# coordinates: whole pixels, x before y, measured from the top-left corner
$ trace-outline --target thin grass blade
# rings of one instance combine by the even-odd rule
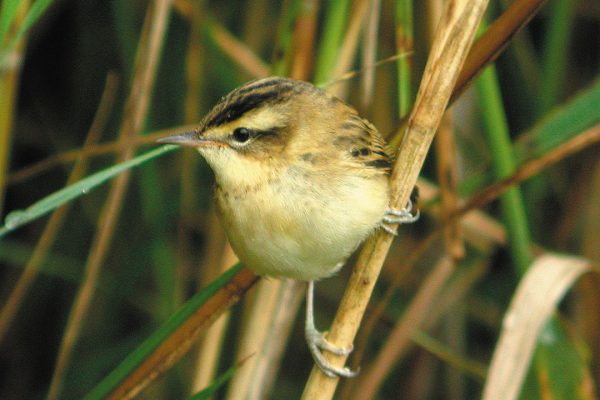
[[[97,400],[107,398],[133,398],[138,394],[150,383],[165,372],[192,346],[204,327],[213,321],[225,310],[239,299],[242,293],[249,289],[259,278],[238,263],[205,288],[190,299],[143,343],[134,351],[86,396],[85,400]]]
[[[4,0],[1,7],[0,12],[0,46],[5,42],[5,38],[8,31],[15,18],[16,13],[18,8],[19,2],[18,0]]]
[[[53,0],[38,0],[32,5],[19,28],[17,32],[0,54],[0,65],[2,64],[5,57],[16,45],[23,36],[43,14],[48,7],[52,4]]]
[[[518,160],[522,161],[539,157],[554,149],[587,129],[600,123],[600,79],[596,79],[594,83],[581,91],[575,96],[564,103],[554,108],[531,129],[519,138],[515,147],[515,154]]]
[[[33,204],[25,209],[12,211],[5,217],[4,226],[0,227],[0,238],[19,227],[32,221],[46,214],[64,204],[78,197],[86,194],[93,189],[119,174],[134,167],[138,166],[153,159],[178,148],[178,146],[170,145],[165,145],[127,161],[120,163],[96,173],[74,184],[55,192]]]
[[[221,387],[232,378],[235,373],[239,368],[249,357],[246,358],[237,363],[219,376],[209,386],[190,397],[189,400],[203,400],[208,399]]]

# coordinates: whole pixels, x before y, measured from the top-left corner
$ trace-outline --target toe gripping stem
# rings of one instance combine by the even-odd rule
[[[412,223],[418,220],[420,216],[420,213],[418,209],[413,214],[413,203],[411,199],[409,199],[406,207],[400,210],[395,209],[391,208],[387,209],[382,220],[380,224],[381,228],[391,235],[397,235],[396,228],[391,225],[397,224],[401,224]]]
[[[321,370],[324,374],[330,377],[343,377],[350,378],[357,375],[359,371],[353,371],[346,367],[338,367],[331,365],[329,361],[324,357],[322,351],[327,351],[340,356],[349,355],[352,351],[354,347],[346,348],[340,348],[327,341],[322,333],[317,330],[314,323],[313,299],[314,293],[314,281],[308,281],[305,333],[308,346],[315,363]]]

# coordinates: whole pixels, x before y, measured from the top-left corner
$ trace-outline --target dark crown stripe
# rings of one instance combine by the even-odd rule
[[[244,86],[239,89],[236,94],[241,95],[259,89],[261,89],[286,82],[287,84],[287,79],[282,78],[278,77],[274,77],[270,78],[266,78],[251,82]]]
[[[246,113],[261,106],[266,103],[274,104],[285,99],[284,94],[292,89],[292,85],[282,85],[270,90],[260,91],[256,90],[245,94],[241,96],[235,96],[239,93],[234,92],[231,98],[218,113],[208,120],[206,124],[206,128],[217,126],[236,120]]]

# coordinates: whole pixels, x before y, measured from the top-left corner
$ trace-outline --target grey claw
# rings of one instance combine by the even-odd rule
[[[322,372],[329,377],[333,378],[338,377],[352,378],[358,375],[358,371],[353,371],[346,367],[335,367],[330,364],[325,358],[319,349],[315,347],[314,348],[309,345],[310,350],[316,365],[317,365]]]
[[[324,374],[330,377],[344,377],[348,378],[355,377],[358,373],[358,371],[353,371],[346,367],[341,368],[332,366],[325,358],[321,350],[327,351],[340,356],[344,356],[349,354],[353,351],[353,346],[350,348],[340,348],[333,345],[326,340],[321,332],[314,330],[306,330],[306,337],[309,349],[317,366],[322,370]]]
[[[307,295],[307,316],[305,330],[306,340],[311,354],[316,364],[326,376],[334,378],[341,377],[351,378],[357,375],[359,371],[353,371],[346,367],[334,367],[325,358],[321,350],[330,352],[339,356],[345,356],[352,352],[353,347],[346,349],[335,346],[326,340],[322,333],[317,330],[314,325],[313,306],[313,294],[314,282],[309,281]]]
[[[335,346],[325,339],[324,334],[316,330],[311,330],[306,332],[306,336],[307,340],[314,344],[318,349],[322,350],[327,351],[336,355],[341,356],[346,356],[350,354],[354,349],[353,345],[349,348],[342,348]]]
[[[384,220],[383,223],[380,224],[380,227],[388,233],[394,236],[397,236],[397,231],[393,228],[386,224],[388,223]]]
[[[389,225],[396,224],[411,223],[417,221],[421,215],[418,209],[414,215],[412,212],[413,205],[411,200],[409,200],[406,208],[399,210],[394,209],[390,208],[385,213],[380,224],[381,228],[391,235],[397,235],[396,229],[393,228]]]

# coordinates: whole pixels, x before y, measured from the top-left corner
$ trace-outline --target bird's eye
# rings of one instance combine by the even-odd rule
[[[238,127],[240,128],[236,128],[233,132],[233,136],[234,140],[240,143],[244,143],[248,141],[250,139],[251,135],[251,130],[248,129],[243,127]]]

